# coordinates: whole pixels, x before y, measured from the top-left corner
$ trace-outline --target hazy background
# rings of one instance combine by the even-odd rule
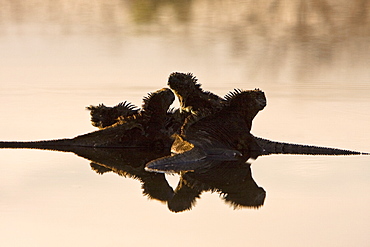
[[[185,1],[155,0],[89,0],[0,0],[0,140],[36,140],[69,137],[92,131],[86,106],[103,102],[109,106],[125,100],[140,106],[142,97],[150,92],[166,86],[168,76],[172,71],[193,72],[206,89],[222,96],[234,88],[250,89],[259,87],[266,93],[268,105],[254,120],[253,133],[270,139],[370,151],[370,69],[370,0],[338,1],[323,0],[291,1],[278,0],[242,1],[189,0]],[[257,183],[267,191],[265,205],[258,210],[250,209],[234,210],[223,203],[216,194],[204,193],[192,211],[176,214],[169,212],[167,206],[141,196],[140,182],[113,174],[98,175],[90,169],[89,162],[71,154],[31,150],[0,150],[0,245],[5,246],[199,246],[368,246],[370,231],[370,159],[364,156],[350,157],[273,156],[259,158],[252,166],[253,176]],[[170,177],[171,182],[176,185],[176,177]]]

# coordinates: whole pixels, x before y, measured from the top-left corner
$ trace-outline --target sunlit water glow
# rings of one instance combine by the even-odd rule
[[[370,94],[370,38],[369,1],[271,1],[227,1],[217,2],[209,0],[167,1],[123,1],[113,0],[99,1],[39,0],[11,1],[0,0],[0,140],[36,140],[71,137],[92,131],[86,105],[103,103],[113,105],[126,100],[140,106],[143,95],[166,86],[168,76],[172,71],[193,72],[206,89],[222,96],[235,88],[249,89],[260,88],[267,95],[267,107],[254,119],[252,133],[274,140],[328,146],[369,152]],[[190,246],[328,246],[368,246],[370,231],[370,159],[366,156],[338,157],[306,156],[277,156],[261,157],[252,163],[253,178],[267,193],[264,205],[257,210],[247,208],[236,210],[224,203],[217,193],[204,192],[192,210],[176,214],[169,211],[166,205],[143,196],[139,182],[113,173],[99,175],[91,169],[88,161],[72,154],[32,150],[0,150],[0,246]],[[169,176],[170,184],[176,185],[177,176]]]

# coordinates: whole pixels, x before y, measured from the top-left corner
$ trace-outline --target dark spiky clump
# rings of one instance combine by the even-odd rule
[[[229,101],[231,100],[242,92],[244,90],[242,90],[238,88],[234,89],[234,90],[229,92],[229,93],[224,96],[225,100]]]
[[[263,206],[266,195],[266,193],[264,189],[260,187],[252,189],[243,191],[236,193],[221,193],[220,196],[225,202],[235,209],[240,209],[244,208],[244,207],[257,209]]]
[[[236,105],[241,103],[241,101],[245,101],[246,94],[247,95],[249,95],[250,99],[254,99],[259,98],[266,101],[266,99],[264,93],[264,92],[257,88],[253,90],[247,90],[235,89],[224,96],[224,98],[228,104],[229,105]]]
[[[192,92],[196,91],[208,97],[208,100],[218,100],[222,99],[218,96],[209,91],[206,91],[201,88],[202,84],[198,82],[198,79],[191,73],[185,73],[175,72],[169,75],[168,84],[172,90],[178,91],[187,90],[188,92]]]
[[[168,201],[168,207],[170,211],[175,212],[180,212],[188,210],[190,210],[195,206],[196,202],[196,200],[200,198],[200,194],[203,192],[200,190],[195,189],[187,185],[186,181],[182,178],[181,178],[172,198]]]
[[[170,104],[171,105],[175,98],[174,94],[168,88],[164,88],[152,93],[148,93],[148,95],[147,96],[143,98],[143,102],[142,109],[144,111],[154,111],[167,112],[169,108]]]
[[[264,109],[266,105],[266,98],[264,92],[258,89],[252,90],[248,90],[244,91],[239,89],[236,89],[224,96],[226,100],[225,104],[227,111],[232,112],[239,112],[249,116],[250,120],[253,120],[254,116],[260,111]]]
[[[205,95],[209,97],[209,100],[220,100],[221,98],[217,95],[213,94],[212,92],[203,90],[201,87],[202,84],[199,83],[197,78],[191,73],[172,72],[174,73],[171,73],[168,80],[168,84],[172,90],[176,91],[176,92],[180,91],[182,93],[192,93],[196,91]]]
[[[139,109],[134,105],[126,101],[120,103],[113,107],[109,107],[104,105],[105,104],[100,104],[96,106],[91,105],[85,108],[90,111],[92,125],[101,129],[111,126],[119,121],[120,118],[134,115],[138,113]]]
[[[97,173],[101,175],[108,172],[112,172],[112,169],[105,167],[93,162],[91,162],[90,165],[91,169]]]
[[[187,73],[173,72],[169,77],[168,84],[178,97],[180,102],[180,106],[182,111],[193,112],[205,109],[215,110],[219,110],[222,106],[223,99],[216,95],[208,91],[204,91],[201,87],[201,83],[198,83],[197,78],[191,73]]]
[[[190,86],[190,85],[197,89],[200,89],[201,85],[202,84],[198,83],[198,79],[191,73],[187,73],[173,72],[175,73],[171,73],[168,80],[168,85],[174,90],[185,89],[183,90],[189,89],[185,86]]]

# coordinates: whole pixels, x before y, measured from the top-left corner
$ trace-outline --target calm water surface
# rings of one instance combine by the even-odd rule
[[[166,86],[168,76],[172,71],[193,72],[206,89],[222,96],[234,88],[251,89],[258,87],[265,91],[269,105],[254,119],[253,134],[275,140],[322,145],[370,152],[370,69],[370,1],[364,1],[238,1],[153,1],[108,0],[104,1],[40,1],[36,0],[16,1],[0,0],[0,140],[36,140],[69,137],[92,131],[86,105],[103,103],[113,105],[125,100],[140,106],[142,97],[147,93]],[[73,154],[31,150],[0,150],[0,245],[6,246],[247,246],[369,246],[370,224],[370,157],[275,156],[261,157],[252,164],[253,178],[267,193],[264,205],[258,209],[245,208],[234,210],[215,193],[203,193],[192,210],[177,214],[169,211],[166,205],[143,196],[140,182],[111,173],[100,175],[91,170],[89,162]],[[170,175],[168,179],[174,187],[178,178]]]

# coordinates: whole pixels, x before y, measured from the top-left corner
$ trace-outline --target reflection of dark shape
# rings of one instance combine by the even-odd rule
[[[173,196],[167,203],[169,210],[173,212],[179,212],[187,210],[190,210],[195,204],[197,199],[200,198],[200,194],[201,194],[203,190],[196,189],[191,187],[186,184],[186,179],[185,181],[182,175]]]
[[[53,146],[52,151],[71,152],[90,161],[92,170],[93,170],[99,174],[103,174],[107,172],[113,172],[121,176],[139,180],[142,184],[143,194],[148,196],[149,198],[159,200],[165,202],[171,199],[173,195],[173,191],[166,179],[164,174],[156,173],[151,173],[144,170],[145,164],[149,161],[169,154],[169,151],[162,150],[131,148],[98,148],[74,146]],[[50,150],[50,147],[40,147],[38,149]]]
[[[98,148],[71,146],[60,146],[54,148],[54,151],[72,152],[79,156],[91,161],[91,168],[99,174],[103,174],[107,172],[113,172],[121,176],[139,180],[142,184],[143,194],[147,196],[151,199],[167,202],[169,209],[174,212],[178,212],[191,209],[197,199],[203,191],[209,191],[218,192],[226,202],[236,207],[258,207],[262,205],[264,200],[265,194],[264,190],[256,185],[251,176],[249,165],[242,162],[208,162],[208,164],[200,164],[201,167],[208,167],[198,171],[183,173],[175,193],[168,183],[163,173],[158,173],[148,172],[144,170],[145,164],[154,159],[168,155],[169,151],[152,151],[147,149],[127,148]]]
[[[173,197],[168,203],[168,208],[174,212],[178,212],[191,209],[195,204],[196,199],[200,197],[201,193],[205,191],[210,191],[219,193],[222,198],[229,204],[236,208],[248,207],[257,208],[263,205],[266,193],[263,188],[259,187],[252,178],[250,164],[236,161],[226,161],[222,162],[216,161],[212,161],[207,164],[198,164],[199,167],[210,167],[205,171],[201,171],[187,172],[182,175]]]
[[[92,170],[99,174],[103,174],[109,172],[113,172],[121,176],[139,180],[142,184],[143,194],[152,199],[167,203],[169,209],[174,212],[178,212],[191,209],[194,205],[197,198],[205,191],[218,192],[224,200],[235,208],[248,207],[253,207],[257,208],[263,205],[265,195],[265,191],[261,188],[257,186],[252,177],[249,164],[243,162],[217,162],[213,161],[206,164],[199,164],[200,167],[208,167],[192,172],[182,173],[179,184],[174,192],[165,177],[164,173],[158,173],[148,172],[144,170],[145,164],[151,160],[168,155],[168,151],[151,151],[147,149],[127,148],[99,148],[68,146],[61,146],[54,149],[54,151],[71,152],[90,161]]]
[[[174,99],[174,94],[168,89],[164,88],[155,92],[144,98],[144,102],[142,110],[137,114],[130,116],[121,118],[118,123],[104,129],[86,134],[78,136],[72,139],[62,139],[45,141],[23,142],[0,142],[0,148],[31,148],[56,149],[60,146],[102,147],[149,147],[155,149],[162,149],[170,147],[173,141],[171,137],[173,129],[168,127],[169,123],[172,123],[172,114],[168,114],[167,111]]]
[[[167,201],[171,199],[173,195],[173,190],[169,185],[164,175],[164,174],[146,172],[144,169],[145,164],[149,161],[167,154],[169,154],[162,151],[158,152],[140,149],[104,148],[93,148],[75,147],[72,152],[73,152],[77,155],[92,161],[91,168],[98,173],[101,174],[111,171],[121,176],[136,179],[142,182],[143,193],[152,199],[156,199],[162,201]]]
[[[108,107],[103,104],[100,104],[97,106],[90,105],[87,109],[90,110],[91,119],[92,125],[101,129],[112,125],[118,122],[119,122],[120,118],[122,118],[138,114],[139,110],[133,105],[125,101],[113,107]]]

